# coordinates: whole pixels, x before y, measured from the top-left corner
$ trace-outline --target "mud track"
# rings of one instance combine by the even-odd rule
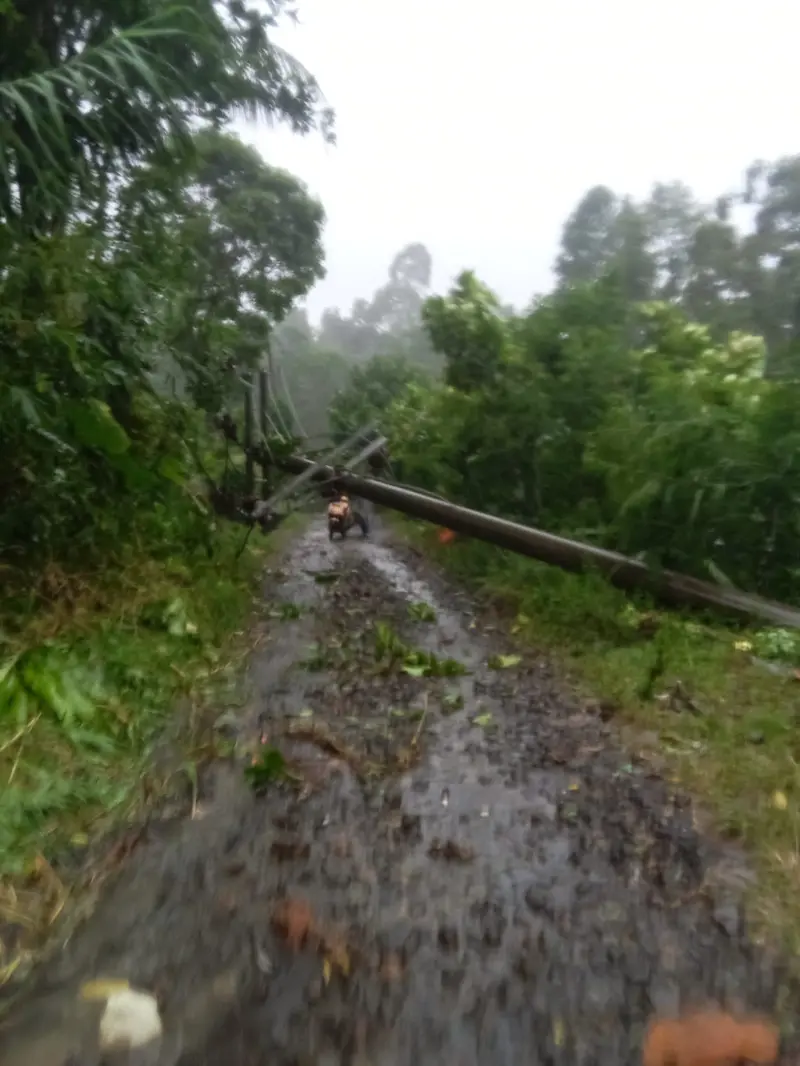
[[[329,544],[321,522],[300,538],[264,591],[266,604],[295,603],[300,616],[264,620],[266,638],[251,662],[252,697],[234,725],[241,754],[216,764],[205,786],[200,814],[143,842],[92,918],[45,972],[0,1039],[3,1066],[96,1066],[97,1007],[77,1004],[80,982],[99,976],[124,977],[159,996],[165,1024],[164,1042],[146,1061],[167,1066],[290,1066],[351,1064],[517,1066],[521,1063],[632,1064],[639,1061],[642,1029],[651,1013],[709,1001],[774,1012],[783,981],[773,962],[748,942],[739,897],[747,872],[736,858],[698,836],[689,803],[618,747],[613,728],[568,692],[545,660],[527,652],[518,664],[492,670],[488,660],[514,650],[472,602],[378,530],[372,540]],[[415,677],[376,662],[375,623],[380,621],[410,646],[461,662],[470,673],[456,677]],[[256,796],[244,781],[243,766],[261,734],[285,754],[292,776]],[[436,620],[414,620],[408,604],[423,601],[433,608]]]

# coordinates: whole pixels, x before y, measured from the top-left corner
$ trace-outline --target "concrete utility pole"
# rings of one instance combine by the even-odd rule
[[[574,572],[594,569],[602,572],[612,584],[627,591],[644,590],[670,606],[712,609],[748,619],[760,619],[782,627],[800,628],[800,611],[792,607],[732,588],[727,588],[667,570],[658,571],[622,554],[564,538],[514,522],[469,509],[398,484],[333,470],[298,455],[281,461],[279,465],[285,472],[317,481],[336,480],[353,495],[534,559]]]

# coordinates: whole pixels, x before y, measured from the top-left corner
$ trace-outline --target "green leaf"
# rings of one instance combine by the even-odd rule
[[[520,655],[512,654],[507,655],[496,655],[491,657],[488,662],[489,667],[493,669],[507,669],[517,665],[522,661]]]
[[[180,459],[174,456],[166,456],[160,460],[158,467],[158,473],[164,478],[178,485],[182,485],[186,479],[184,464]]]
[[[408,675],[417,678],[425,676],[429,669],[428,665],[404,665],[401,670]]]
[[[286,764],[284,756],[277,748],[270,746],[263,746],[261,751],[254,757],[252,762],[245,770],[245,777],[252,788],[258,790],[283,778],[286,772]]]
[[[41,427],[41,420],[39,416],[36,403],[33,398],[32,394],[26,389],[21,388],[17,386],[12,386],[9,391],[11,399],[19,408],[29,425],[37,427]]]
[[[458,692],[449,692],[444,697],[442,702],[445,708],[450,712],[462,709],[464,705],[464,699],[462,694]]]
[[[437,617],[434,609],[427,602],[416,602],[409,605],[408,612],[411,618],[417,621],[428,622],[435,622]]]
[[[124,429],[116,420],[107,404],[94,398],[84,401],[69,401],[66,405],[67,418],[78,441],[85,446],[97,448],[110,456],[123,455],[130,447],[130,439]]]

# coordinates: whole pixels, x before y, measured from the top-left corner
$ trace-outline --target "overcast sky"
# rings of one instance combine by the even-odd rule
[[[800,90],[797,85],[796,54],[800,12],[789,0],[678,0],[653,6],[638,0],[383,0],[298,0],[301,25],[281,31],[280,40],[317,78],[337,117],[337,147],[261,125],[240,126],[238,131],[270,161],[296,173],[323,202],[327,215],[325,238],[328,276],[309,297],[309,310],[315,320],[326,305],[348,310],[355,296],[370,296],[382,282],[393,255],[408,242],[423,241],[433,253],[435,287],[444,288],[461,269],[472,268],[507,300],[519,306],[548,286],[562,222],[588,187],[602,182],[621,192],[643,197],[655,180],[682,179],[708,200],[737,185],[751,160],[800,152]]]

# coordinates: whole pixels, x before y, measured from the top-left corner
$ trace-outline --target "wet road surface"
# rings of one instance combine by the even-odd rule
[[[379,531],[372,540],[330,544],[320,522],[297,541],[263,593],[273,609],[250,667],[251,697],[236,721],[237,757],[215,763],[204,783],[200,815],[151,836],[135,852],[97,910],[43,974],[0,1036],[1,1066],[97,1066],[97,1005],[79,1003],[78,986],[92,977],[122,977],[159,997],[166,1032],[160,1046],[134,1061],[159,1066],[416,1066],[421,1060],[445,1066],[637,1064],[644,1025],[651,1014],[708,1002],[773,1012],[786,985],[773,960],[748,942],[739,897],[748,872],[733,854],[698,837],[689,802],[617,747],[612,726],[569,693],[546,660],[529,651],[515,664],[509,642],[469,598]],[[242,773],[260,734],[287,758],[292,777],[254,796]],[[419,676],[420,651],[437,656],[439,676]],[[447,658],[468,672],[448,675]]]

